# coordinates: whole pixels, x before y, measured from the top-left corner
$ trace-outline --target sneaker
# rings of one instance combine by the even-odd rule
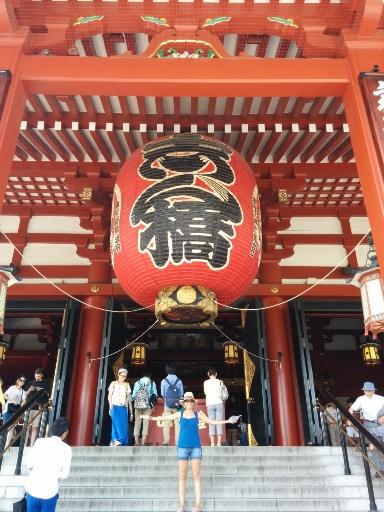
[[[163,443],[163,446],[168,446],[168,443]]]

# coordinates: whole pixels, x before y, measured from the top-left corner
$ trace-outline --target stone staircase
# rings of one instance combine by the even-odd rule
[[[369,511],[368,495],[360,456],[350,450],[351,476],[344,476],[341,449],[328,447],[208,447],[203,450],[202,482],[203,486],[203,512],[262,512],[273,511],[290,512]],[[178,502],[178,475],[174,447],[82,447],[73,449],[73,462],[69,479],[61,483],[57,512],[77,512],[84,511],[107,512],[175,512]],[[12,503],[22,496],[25,476],[13,476],[16,458],[16,448],[6,455],[0,475],[0,512],[12,511]],[[378,509],[384,511],[384,483],[375,480],[375,492]],[[193,482],[189,478],[187,488],[187,502],[186,511],[190,512],[193,506]]]

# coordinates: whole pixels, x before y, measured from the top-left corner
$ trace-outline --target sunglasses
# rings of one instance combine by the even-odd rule
[[[25,383],[26,382],[25,379],[19,379],[20,382],[24,382]]]
[[[184,399],[183,402],[186,403],[192,403],[195,401],[192,399]]]

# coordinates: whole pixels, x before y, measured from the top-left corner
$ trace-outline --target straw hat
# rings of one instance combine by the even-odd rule
[[[184,395],[183,400],[182,398],[179,402],[182,404],[183,404],[185,400],[193,400],[194,402],[196,401],[192,392],[185,392]]]

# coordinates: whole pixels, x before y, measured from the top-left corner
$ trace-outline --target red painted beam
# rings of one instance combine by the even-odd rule
[[[157,59],[118,57],[112,59],[65,57],[24,56],[21,71],[21,77],[26,90],[30,93],[80,95],[95,94],[107,96],[112,95],[195,96],[197,87],[201,96],[227,96],[231,97],[235,88],[239,96],[279,96],[284,89],[284,95],[309,97],[320,96],[339,96],[343,94],[348,84],[348,72],[346,64],[343,59],[269,59],[263,60],[252,58],[224,59],[172,59],[165,61]]]
[[[289,162],[293,162],[298,155],[299,155],[310,139],[313,135],[314,134],[308,131],[304,131],[301,136],[300,138],[295,145],[290,151],[287,156],[287,161]]]
[[[280,267],[282,279],[305,279],[312,278],[321,279],[331,271],[333,267],[307,266],[285,266],[281,265]],[[342,268],[338,268],[332,272],[328,279],[342,279],[346,280],[346,277],[343,273]]]
[[[322,207],[304,206],[298,207],[280,206],[280,217],[283,219],[294,217],[325,217],[329,216],[334,217],[338,217],[347,216],[348,218],[353,217],[366,216],[366,211],[364,206],[343,208],[345,207],[336,207],[332,206]]]
[[[58,216],[67,216],[78,217],[88,219],[90,215],[90,209],[89,205],[77,206],[72,206],[69,210],[67,206],[53,205],[52,206],[48,205],[36,205],[29,207],[30,206],[10,205],[4,205],[2,212],[5,215],[19,215],[24,216],[29,215],[44,216],[48,215],[49,216],[53,215]]]
[[[51,297],[64,296],[55,288],[47,284],[18,284],[8,289],[8,297],[22,299],[41,297]],[[351,285],[330,285],[319,285],[313,288],[304,296],[309,297],[322,297],[327,298],[331,297],[340,298],[360,298],[360,292],[357,288]],[[250,286],[243,295],[243,298],[267,297],[272,295],[271,287],[275,287],[277,283],[269,284],[255,284]],[[86,297],[94,294],[91,289],[93,284],[61,284],[60,286],[65,292],[77,297]],[[308,289],[310,285],[289,285],[277,284],[279,296],[288,297],[293,297]],[[104,284],[100,284],[97,295],[102,296],[126,297],[126,295],[119,285]]]
[[[101,174],[105,176],[115,176],[121,167],[121,163],[117,162],[56,162],[54,166],[49,162],[20,162],[14,161],[12,165],[12,171],[11,175],[20,177],[31,175],[45,177],[63,176],[63,173],[77,175],[78,172],[83,176],[91,175],[93,176]],[[248,163],[257,177],[266,176],[271,177],[275,176],[279,178],[284,177],[300,176],[310,174],[311,177],[333,177],[338,178],[342,177],[351,178],[358,177],[357,169],[355,163],[311,163],[310,166],[305,163],[278,163],[270,164]]]
[[[273,131],[273,133],[272,131],[268,140],[264,146],[261,152],[260,151],[259,160],[261,162],[265,162],[271,152],[272,151],[281,135],[281,134],[282,133]]]
[[[82,247],[86,246],[92,237],[92,233],[90,234],[81,234],[59,233],[28,233],[24,235],[11,233],[8,233],[7,235],[13,244],[17,245],[23,242],[27,243],[52,244],[75,244]],[[0,242],[3,243],[7,242],[1,233],[0,236]],[[21,237],[23,237],[21,241]]]
[[[311,142],[307,149],[301,154],[300,159],[303,162],[307,162],[311,157],[314,153],[316,153],[323,144],[328,136],[327,132],[324,131],[317,134],[314,134],[314,137]]]
[[[309,233],[305,234],[299,233],[290,233],[284,234],[278,233],[276,236],[277,241],[282,243],[286,247],[291,247],[297,244],[322,244],[331,245],[333,244],[338,245],[342,245],[346,242],[346,238],[344,234],[329,234]],[[348,243],[356,245],[362,237],[362,235],[351,234],[348,238]]]
[[[178,123],[185,129],[189,129],[192,123],[198,124],[199,130],[205,131],[208,124],[215,124],[215,128],[222,130],[225,124],[230,123],[233,131],[241,130],[242,124],[247,123],[249,129],[255,129],[260,124],[265,124],[266,129],[274,129],[276,123],[280,123],[283,130],[291,130],[293,123],[298,123],[302,130],[308,129],[310,123],[316,122],[317,130],[325,129],[327,123],[332,123],[335,129],[342,128],[346,120],[344,115],[321,117],[311,121],[305,114],[294,118],[289,114],[280,115],[274,114],[260,114],[224,115],[212,113],[204,114],[191,114],[191,116],[172,114],[165,114],[157,109],[157,113],[146,114],[145,109],[136,114],[112,113],[108,114],[95,112],[91,110],[86,112],[66,112],[62,111],[58,113],[50,112],[24,112],[24,120],[32,127],[37,127],[38,122],[44,121],[45,128],[54,128],[55,122],[60,121],[63,128],[71,128],[73,122],[78,122],[81,128],[88,128],[89,122],[96,122],[96,128],[105,129],[106,123],[113,123],[114,129],[122,129],[124,123],[129,122],[132,129],[139,129],[141,123],[146,123],[149,130],[156,130],[157,123],[163,124],[165,129],[173,130],[173,124]],[[89,96],[82,96],[84,101]],[[176,105],[179,98],[174,98]]]
[[[333,133],[328,141],[314,156],[314,160],[318,163],[320,162],[336,149],[338,147],[343,144],[345,140],[349,139],[349,134],[342,131],[336,131],[336,133]]]
[[[287,151],[290,146],[293,142],[297,135],[297,133],[296,132],[288,131],[284,138],[277,149],[274,151],[273,156],[273,162],[279,162],[280,160]]]
[[[88,276],[89,267],[81,265],[37,265],[36,268],[44,275],[48,278],[87,278]],[[282,279],[306,279],[309,277],[319,279],[328,273],[332,269],[331,267],[309,266],[281,266]],[[25,279],[30,278],[38,278],[40,277],[32,267],[25,265],[19,266],[19,276]],[[340,267],[334,271],[330,277],[332,279],[346,279]]]

